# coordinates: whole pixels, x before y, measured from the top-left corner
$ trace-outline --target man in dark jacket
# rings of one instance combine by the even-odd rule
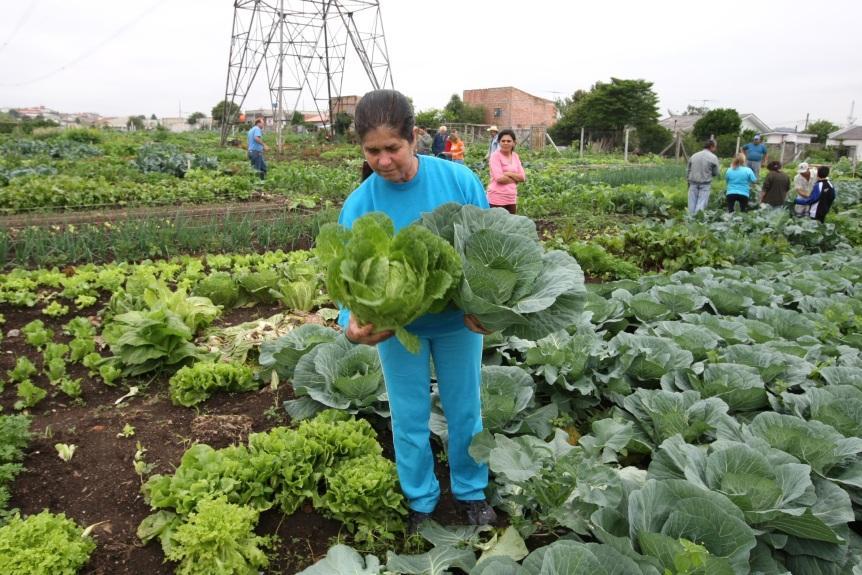
[[[444,125],[439,127],[439,128],[433,139],[431,150],[432,155],[439,157],[444,157],[443,154],[448,138],[447,127]]]

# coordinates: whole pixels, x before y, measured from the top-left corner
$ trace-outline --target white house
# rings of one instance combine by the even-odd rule
[[[770,152],[770,158],[778,157],[782,164],[797,160],[805,151],[812,141],[816,134],[797,132],[793,129],[779,128],[773,131],[765,132],[761,134]]]
[[[659,124],[673,132],[679,131],[684,134],[692,133],[695,123],[703,116],[698,114],[684,114],[676,115],[672,114],[669,116],[659,121]],[[753,131],[760,134],[771,131],[770,127],[753,113],[740,113],[741,125],[741,131]]]
[[[741,131],[753,131],[760,134],[771,131],[771,128],[766,123],[761,120],[753,113],[740,113],[741,125]]]
[[[189,125],[186,119],[181,117],[163,117],[158,120],[158,124],[172,132],[186,132],[195,129],[194,126]]]
[[[862,161],[862,126],[852,125],[829,134],[826,144],[828,146],[844,146],[852,148],[850,156],[857,161]]]

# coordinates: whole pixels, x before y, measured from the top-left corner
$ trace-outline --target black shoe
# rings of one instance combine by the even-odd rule
[[[496,513],[486,500],[465,501],[458,501],[459,505],[467,517],[468,524],[473,525],[488,525],[496,523],[497,519]]]
[[[431,514],[417,511],[410,509],[409,512],[407,522],[407,534],[412,535],[417,534],[422,523],[431,519]]]

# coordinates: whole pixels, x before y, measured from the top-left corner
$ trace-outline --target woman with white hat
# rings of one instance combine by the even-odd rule
[[[815,181],[811,176],[810,165],[806,162],[801,162],[797,168],[797,174],[794,179],[793,187],[797,195],[796,199],[806,200],[810,195]],[[810,206],[805,204],[795,203],[794,208],[795,215],[802,217],[809,215]]]

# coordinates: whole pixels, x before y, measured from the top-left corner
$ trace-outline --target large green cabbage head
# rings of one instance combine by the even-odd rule
[[[454,300],[466,313],[475,315],[487,329],[534,340],[577,323],[586,297],[582,270],[574,258],[562,251],[545,251],[539,240],[534,223],[528,217],[512,215],[500,208],[484,209],[474,206],[449,203],[423,215],[422,224],[451,243],[462,260],[464,276]]]

